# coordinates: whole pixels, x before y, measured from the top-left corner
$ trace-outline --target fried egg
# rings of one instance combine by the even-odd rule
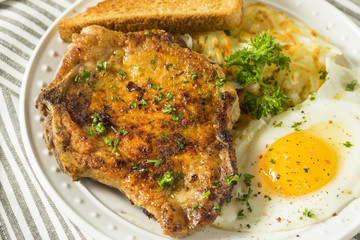
[[[360,79],[352,71],[340,66],[328,58],[326,68],[329,73],[325,82],[317,92],[310,95],[306,101],[268,120],[253,120],[241,134],[235,135],[234,144],[238,161],[238,168],[241,175],[234,188],[231,201],[223,206],[221,214],[214,223],[219,228],[235,231],[256,232],[269,232],[294,229],[310,225],[334,216],[351,201],[360,196],[360,93],[359,83],[351,90],[355,79]]]

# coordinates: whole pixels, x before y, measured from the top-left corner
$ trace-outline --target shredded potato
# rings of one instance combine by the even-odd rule
[[[265,67],[264,72],[265,79],[273,75],[278,85],[286,93],[290,100],[290,105],[295,105],[305,100],[311,92],[317,91],[324,81],[320,79],[319,69],[326,70],[325,63],[325,59],[329,58],[333,59],[342,52],[328,42],[325,38],[320,37],[318,33],[302,24],[288,18],[284,13],[276,11],[263,4],[257,3],[245,3],[242,23],[240,27],[236,29],[230,29],[231,36],[228,36],[222,31],[202,33],[183,36],[189,47],[196,51],[205,55],[217,63],[225,65],[224,58],[232,53],[236,50],[247,46],[248,39],[260,33],[269,31],[270,34],[276,37],[276,41],[282,45],[284,54],[291,58],[290,70],[277,71],[276,66]],[[229,75],[230,79],[235,76],[234,69],[225,69]]]

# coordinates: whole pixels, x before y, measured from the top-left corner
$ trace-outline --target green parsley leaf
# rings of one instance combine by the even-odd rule
[[[150,35],[150,31],[146,31],[145,30],[144,35]]]
[[[271,160],[269,162],[272,164],[276,164],[276,161],[275,160],[271,158]]]
[[[175,113],[174,112],[172,119],[176,121],[179,121],[180,118],[182,118],[183,114],[179,112]]]
[[[149,85],[152,89],[157,90],[161,90],[162,88],[162,87],[152,83],[149,84]]]
[[[283,123],[281,120],[280,122],[274,125],[274,127],[281,127]]]
[[[355,145],[351,144],[351,142],[347,141],[344,143],[343,144],[344,146],[348,148],[352,147],[353,146]]]
[[[132,102],[129,102],[128,105],[132,108],[136,108],[137,104]]]
[[[154,167],[155,165],[155,167],[158,166],[163,163],[163,159],[153,160],[151,160],[147,159],[145,163],[155,163]]]
[[[225,79],[221,78],[218,76],[216,77],[217,79],[216,85],[221,88],[225,85],[226,81]]]
[[[124,135],[127,135],[128,133],[129,132],[124,129],[120,129],[119,132]]]
[[[204,192],[201,197],[201,198],[205,199],[209,199],[210,194],[211,194],[210,190],[209,190],[205,192]]]
[[[169,101],[173,98],[173,94],[172,93],[168,93],[167,96],[167,100],[169,100]]]
[[[295,129],[295,131],[299,131],[301,130],[297,127],[299,126],[304,122],[294,122],[294,123],[291,127]]]
[[[135,162],[134,164],[131,168],[132,170],[137,169],[137,164]]]
[[[147,101],[143,99],[141,99],[140,102],[140,104],[144,106],[147,105]]]
[[[161,112],[169,114],[173,113],[174,109],[175,110],[169,103],[164,103],[164,105],[167,107],[161,110],[163,111]]]
[[[127,76],[127,73],[125,73],[121,68],[117,69],[119,70],[118,76],[119,74],[124,80]]]
[[[119,142],[119,140],[118,139],[114,140],[113,144],[114,142],[114,147],[112,151],[113,152],[115,152],[117,148],[117,146]]]
[[[175,139],[174,141],[177,143],[181,150],[182,149],[184,148],[184,145],[179,141]]]
[[[233,182],[240,180],[240,178],[236,173],[235,175],[230,177],[226,176],[226,183],[231,185],[235,184]]]
[[[103,70],[108,71],[107,66],[107,62],[102,62],[98,65],[97,66],[97,71],[102,71]]]
[[[262,89],[262,93],[261,96],[255,94],[248,91],[247,92],[244,97],[243,106],[252,114],[259,120],[262,116],[267,116],[269,115],[274,116],[283,111],[283,106],[289,103],[288,98],[283,91],[280,91],[280,88],[272,87],[267,87]]]
[[[219,215],[221,215],[221,208],[216,201],[215,203],[214,201],[214,205],[213,210],[219,210]]]
[[[320,80],[322,80],[326,81],[326,80],[328,73],[326,70],[322,69],[320,69],[318,73],[320,74],[320,78],[319,76]]]
[[[354,91],[355,87],[357,84],[357,80],[353,80],[353,81],[346,85],[346,91]]]
[[[157,95],[158,100],[161,101],[163,99],[164,95],[162,92],[159,92]]]
[[[251,186],[251,182],[252,178],[256,177],[250,174],[245,173],[244,175],[244,179],[243,181],[247,187],[250,187]]]
[[[134,68],[135,70],[140,71],[140,66],[139,65],[135,65]]]
[[[150,62],[151,64],[155,64],[156,60],[155,59],[151,59]]]
[[[163,131],[161,134],[161,135],[163,139],[166,139],[167,137]]]
[[[94,135],[93,130],[91,127],[87,132],[89,136],[93,137]]]
[[[91,74],[91,72],[89,71],[84,70],[80,75],[76,75],[74,81],[80,83],[83,81],[88,82]]]
[[[304,213],[303,211],[303,216],[306,216],[310,218],[314,218],[315,216],[315,214],[314,214],[309,211],[308,210],[306,207]]]
[[[175,178],[173,177],[173,173],[167,171],[163,176],[162,178],[158,180],[158,183],[161,188],[170,187],[172,187],[175,183]]]
[[[237,214],[238,217],[246,216],[244,214],[244,210],[242,209],[240,210],[239,211]]]
[[[195,72],[193,72],[191,76],[191,80],[197,79],[198,78],[198,74]]]
[[[256,83],[260,85],[260,90],[261,94],[260,96],[250,92],[246,93],[243,103],[244,108],[246,109],[258,119],[259,119],[263,116],[271,115],[272,117],[282,111],[284,106],[288,103],[288,98],[283,91],[280,91],[280,89],[270,85],[270,82],[265,80],[262,74],[265,66],[275,65],[282,70],[286,68],[289,70],[290,58],[283,55],[281,45],[278,43],[274,43],[275,37],[268,34],[269,33],[264,32],[249,39],[248,43],[252,48],[244,48],[236,51],[230,56],[225,58],[226,66],[228,67],[235,66],[238,68],[237,75],[237,81],[243,86]]]
[[[230,30],[224,30],[225,35],[227,36],[231,36],[231,34]]]
[[[112,146],[112,139],[111,139],[107,137],[103,137],[103,139],[106,144],[110,146]]]
[[[106,129],[102,122],[95,122],[97,123],[93,123],[93,127],[97,134],[98,135],[99,135],[105,132],[106,130]]]

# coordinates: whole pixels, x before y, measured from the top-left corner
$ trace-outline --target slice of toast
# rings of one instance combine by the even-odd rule
[[[229,29],[237,26],[241,23],[242,9],[242,0],[200,0],[196,1],[182,0],[104,0],[93,7],[89,7],[86,11],[71,18],[65,18],[60,21],[59,28],[60,35],[63,40],[67,42],[71,42],[71,37],[73,33],[79,33],[83,27],[93,25],[100,25],[112,30],[127,32],[137,31],[147,29],[160,29],[175,33],[186,33]]]

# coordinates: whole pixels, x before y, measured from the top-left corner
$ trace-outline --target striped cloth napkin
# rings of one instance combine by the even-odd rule
[[[19,1],[9,0],[0,0],[0,123],[0,239],[91,239],[57,208],[42,186],[37,180],[25,151],[20,132],[19,111],[19,100],[20,90],[25,69],[36,45],[49,26],[76,0],[23,0]],[[360,26],[360,0],[326,0],[345,13]],[[360,240],[360,233],[354,239]]]

